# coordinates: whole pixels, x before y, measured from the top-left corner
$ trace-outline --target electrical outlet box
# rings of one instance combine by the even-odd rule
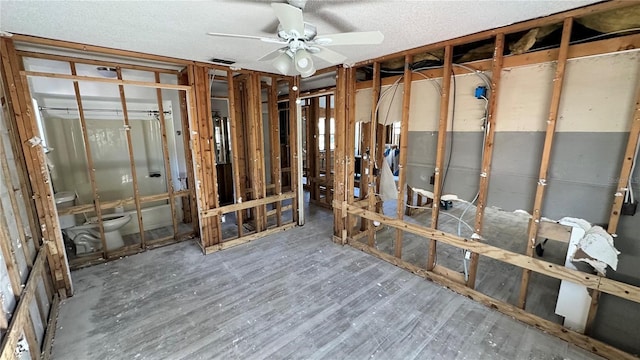
[[[486,98],[487,90],[488,89],[484,86],[478,86],[475,90],[475,97],[478,99]]]
[[[638,202],[629,203],[631,202],[627,203],[623,203],[622,205],[621,214],[623,215],[632,216],[636,213],[637,209]]]
[[[435,183],[435,174],[433,175],[431,175],[429,180],[429,184],[434,185]]]

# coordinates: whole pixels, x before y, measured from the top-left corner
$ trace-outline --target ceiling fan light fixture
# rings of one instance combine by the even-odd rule
[[[311,56],[311,54],[305,50],[298,50],[294,57],[294,61],[296,69],[302,77],[308,77],[314,74],[315,70]]]
[[[280,73],[284,75],[288,75],[290,74],[291,66],[291,58],[285,53],[283,53],[275,59],[272,63],[272,64]]]

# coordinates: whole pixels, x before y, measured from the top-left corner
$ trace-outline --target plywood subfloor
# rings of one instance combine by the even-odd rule
[[[585,359],[597,357],[432,283],[352,248],[333,244],[330,240],[332,221],[331,212],[312,208],[307,225],[207,256],[192,242],[177,244],[73,272],[76,295],[62,303],[53,351],[54,359],[230,359],[293,358],[360,359],[370,358],[393,359]]]

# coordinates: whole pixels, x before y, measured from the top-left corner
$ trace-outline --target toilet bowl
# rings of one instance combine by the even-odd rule
[[[81,225],[71,227],[64,230],[66,234],[74,243],[76,247],[76,255],[95,252],[102,249],[102,244],[100,238],[100,231],[98,217],[91,217],[88,221]],[[125,245],[119,230],[131,220],[131,215],[127,213],[115,213],[102,216],[105,239],[108,251],[120,248]]]

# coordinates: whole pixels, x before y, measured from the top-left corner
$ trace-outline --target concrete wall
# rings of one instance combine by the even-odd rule
[[[542,216],[554,219],[569,216],[583,218],[593,223],[607,223],[634,108],[635,90],[640,69],[639,50],[621,53],[570,60],[567,67]],[[534,65],[503,69],[497,114],[495,145],[488,205],[510,211],[521,209],[531,212],[538,179],[540,160],[547,122],[555,63],[545,63]],[[455,116],[452,126],[450,121],[447,140],[453,150],[446,177],[444,193],[453,193],[470,201],[477,192],[483,135],[481,127],[485,101],[474,98],[474,88],[484,83],[477,75],[456,76]],[[407,182],[414,187],[432,189],[428,181],[434,170],[439,110],[439,94],[436,86],[441,80],[424,80],[412,82]],[[640,352],[640,341],[632,326],[640,321],[640,305],[619,306],[621,301],[604,295],[597,321],[596,336],[629,351]],[[640,286],[640,226],[639,215],[622,217],[615,243],[620,252],[618,271],[610,271],[607,276]],[[400,84],[395,96],[386,96],[379,107],[379,119],[388,123],[401,120],[402,88]],[[371,107],[371,90],[360,90],[357,99],[357,119],[368,121]],[[633,180],[634,192],[640,196],[640,169],[636,168]],[[453,96],[450,101],[450,119],[453,108]]]

